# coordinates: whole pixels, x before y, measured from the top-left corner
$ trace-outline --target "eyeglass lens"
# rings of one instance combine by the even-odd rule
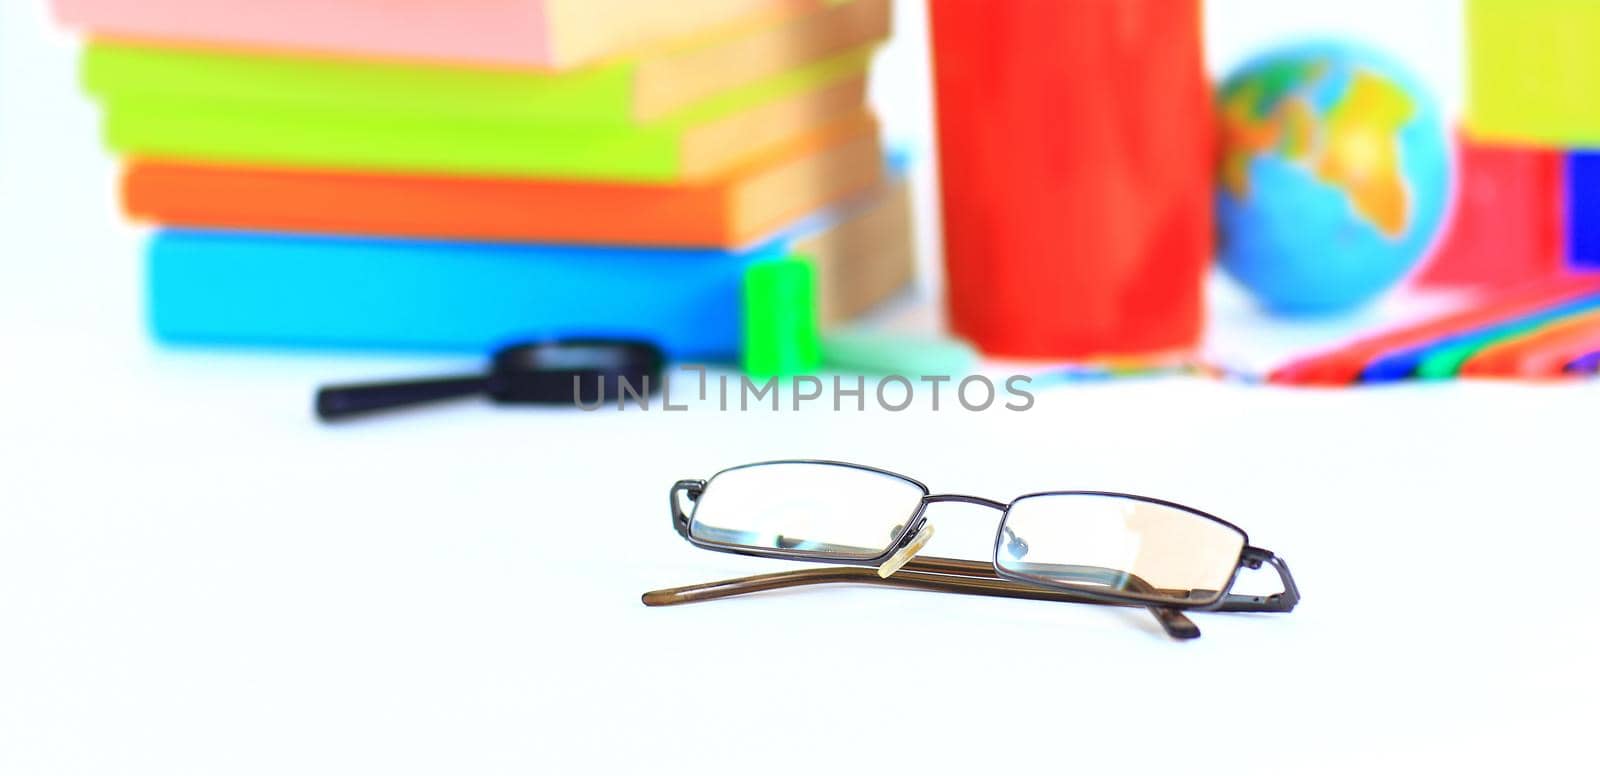
[[[869,560],[885,553],[897,540],[920,508],[925,491],[913,481],[872,470],[842,465],[796,462],[755,465],[727,470],[712,477],[696,504],[689,529],[692,537],[700,541],[727,546]]]
[[[995,566],[1013,574],[1042,582],[1091,590],[1157,595],[1191,603],[1209,603],[1217,599],[1234,574],[1246,539],[1234,528],[1177,506],[1123,496],[1087,494],[1047,494],[1022,498],[1010,505],[996,546]]]

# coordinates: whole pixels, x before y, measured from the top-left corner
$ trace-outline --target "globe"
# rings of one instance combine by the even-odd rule
[[[1449,144],[1438,105],[1410,74],[1383,55],[1358,45],[1321,42],[1275,50],[1248,62],[1223,82],[1218,95],[1222,143],[1216,200],[1220,265],[1271,311],[1288,315],[1323,314],[1349,310],[1373,299],[1405,277],[1431,246],[1446,212],[1451,189]]]

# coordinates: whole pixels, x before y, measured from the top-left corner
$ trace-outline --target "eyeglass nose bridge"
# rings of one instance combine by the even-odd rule
[[[918,513],[919,519],[928,504],[939,503],[960,503],[986,507],[1002,513],[1007,512],[1010,505],[987,498],[965,494],[932,494],[925,497],[922,506]],[[998,549],[1000,541],[1007,541],[1012,550],[1019,558],[1028,551],[1028,544],[1009,529],[1003,528],[1004,534],[996,539]],[[907,542],[901,542],[902,547]]]
[[[981,497],[963,494],[932,494],[924,497],[923,505],[938,503],[960,503],[976,505],[990,508],[1003,513],[1008,508],[1007,504]]]
[[[899,538],[889,552],[897,554],[906,550],[927,530],[931,535],[931,524],[927,522],[926,511],[929,504],[946,503],[960,503],[980,506],[1004,512],[1009,505],[994,500],[971,495],[950,493],[925,495],[914,514],[909,526],[896,526]],[[900,564],[910,558],[900,558]]]
[[[945,503],[960,503],[986,507],[1003,513],[1009,505],[991,499],[965,494],[944,493],[924,495],[909,525],[905,527],[896,527],[900,537],[890,549],[890,556],[879,566],[879,576],[886,579],[902,567],[926,545],[933,533],[933,526],[926,518],[926,509],[930,504]]]

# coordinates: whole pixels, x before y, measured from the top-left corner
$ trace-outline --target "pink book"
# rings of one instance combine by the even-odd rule
[[[664,40],[695,35],[712,28],[759,22],[818,7],[828,0],[448,0],[52,0],[60,22],[95,35],[185,44],[233,46],[361,57],[443,61],[494,66],[565,69],[606,59]]]

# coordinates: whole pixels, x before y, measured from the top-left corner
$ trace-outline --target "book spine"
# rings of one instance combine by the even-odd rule
[[[730,358],[738,349],[740,283],[747,264],[761,253],[590,250],[549,247],[174,230],[157,233],[148,250],[150,322],[157,337],[166,342],[283,346],[487,352],[509,340],[569,336],[641,338],[656,343],[674,358]]]

